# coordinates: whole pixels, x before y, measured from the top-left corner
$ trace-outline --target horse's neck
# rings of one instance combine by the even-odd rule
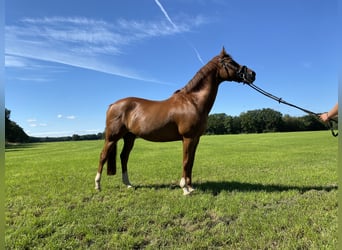
[[[211,61],[197,72],[196,74],[183,89],[186,93],[190,95],[194,100],[194,101],[200,110],[206,113],[209,113],[215,101],[220,81],[217,78],[217,64]]]

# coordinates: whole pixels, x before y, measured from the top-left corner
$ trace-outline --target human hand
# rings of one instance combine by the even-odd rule
[[[329,119],[329,115],[328,112],[324,112],[326,113],[323,113],[319,115],[320,119],[324,122],[328,122],[330,118]]]

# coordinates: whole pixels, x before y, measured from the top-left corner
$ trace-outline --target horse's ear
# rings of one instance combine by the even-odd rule
[[[223,57],[227,55],[227,53],[223,45],[222,50],[220,54],[221,57]]]

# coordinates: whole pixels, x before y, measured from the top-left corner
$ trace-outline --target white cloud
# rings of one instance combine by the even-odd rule
[[[37,133],[31,132],[29,134],[30,136],[43,137],[54,137],[67,136],[71,136],[73,133],[73,131],[47,131],[43,132],[35,132]]]
[[[11,80],[13,79],[21,81],[38,82],[50,82],[54,80],[54,74],[59,73],[63,73],[66,71],[64,67],[43,63],[40,61],[29,59],[30,58],[14,55],[5,55],[5,67],[15,69],[20,69],[13,74],[8,74],[7,79]]]
[[[62,17],[28,18],[23,19],[16,25],[10,25],[5,27],[5,39],[6,67],[23,67],[28,65],[24,60],[18,61],[14,56],[25,58],[35,59],[64,64],[106,73],[139,80],[160,83],[159,81],[143,76],[128,68],[123,68],[118,63],[114,64],[113,60],[107,61],[105,56],[116,56],[124,53],[125,48],[131,44],[142,40],[160,36],[167,36],[190,31],[194,27],[204,24],[205,20],[199,16],[194,18],[183,18],[177,26],[173,25],[163,20],[153,21],[128,20],[122,19],[118,20],[114,23],[110,23],[100,20],[90,19],[82,17]],[[88,60],[90,55],[93,60]]]
[[[70,115],[66,116],[61,114],[58,114],[57,117],[58,119],[62,119],[62,118],[70,120],[72,120],[76,119],[76,116],[74,115]]]
[[[47,123],[36,123],[38,122],[37,119],[33,118],[29,118],[28,120],[27,118],[28,125],[31,127],[44,127],[48,126]]]
[[[22,81],[38,82],[47,82],[51,81],[51,79],[42,77],[40,76],[32,76],[22,77],[18,76],[20,77],[15,77],[15,79]]]
[[[56,137],[67,136],[71,136],[74,134],[82,135],[89,134],[96,134],[102,132],[100,133],[104,132],[99,129],[89,129],[87,130],[79,130],[71,131],[73,130],[65,131],[67,130],[55,131],[51,131],[37,132],[35,133],[30,131],[26,131],[28,132],[30,136],[43,137]]]
[[[5,66],[8,67],[20,68],[24,68],[28,66],[28,64],[26,59],[15,56],[6,55],[5,58]]]

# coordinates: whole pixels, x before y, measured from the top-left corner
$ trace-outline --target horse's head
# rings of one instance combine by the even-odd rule
[[[252,70],[243,65],[238,64],[236,61],[234,61],[230,55],[226,53],[225,49],[223,48],[219,56],[218,55],[219,61],[219,66],[220,64],[219,73],[220,77],[224,80],[231,81],[241,82],[249,84],[253,83],[255,79],[256,75],[256,73]]]

